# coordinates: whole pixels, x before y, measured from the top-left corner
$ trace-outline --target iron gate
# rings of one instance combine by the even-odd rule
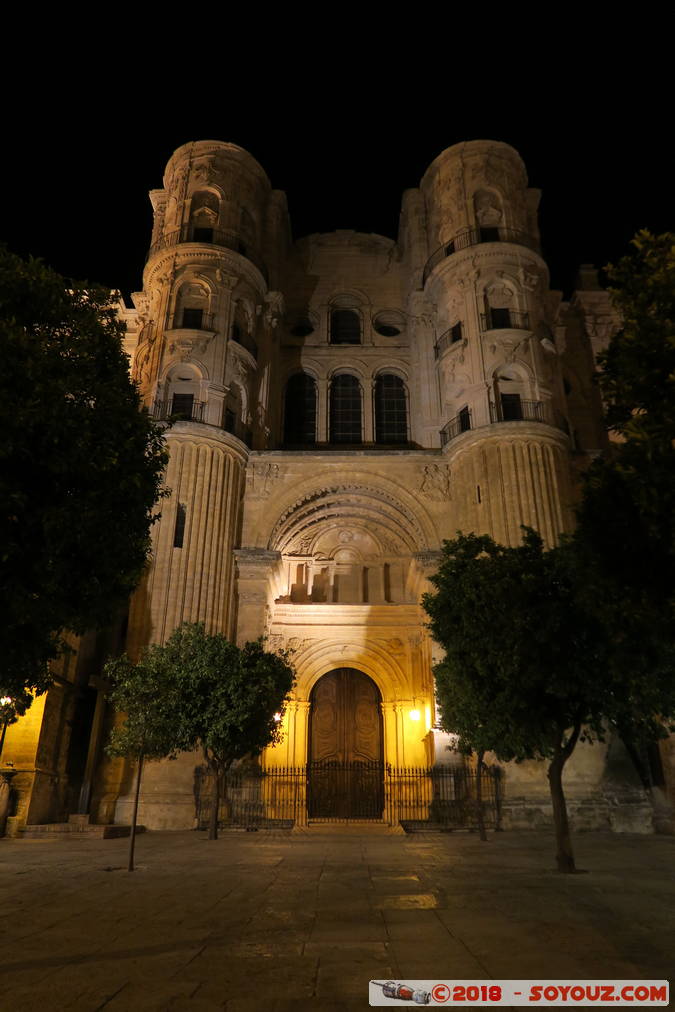
[[[371,821],[403,826],[408,831],[428,829],[474,829],[478,826],[477,774],[475,769],[453,766],[397,768],[378,762],[359,762],[315,761],[299,767],[271,767],[241,766],[228,772],[219,802],[219,825],[249,829],[284,828],[315,822]],[[503,773],[499,767],[483,767],[481,774],[481,807],[486,828],[500,829]],[[214,796],[214,778],[208,769],[200,766],[195,773],[196,822],[199,829],[208,827]]]

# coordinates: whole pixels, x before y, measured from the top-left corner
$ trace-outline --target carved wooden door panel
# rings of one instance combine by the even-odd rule
[[[310,725],[309,816],[317,818],[380,818],[383,809],[382,722],[379,690],[369,677],[355,669],[343,668],[331,672],[321,678],[312,692]]]

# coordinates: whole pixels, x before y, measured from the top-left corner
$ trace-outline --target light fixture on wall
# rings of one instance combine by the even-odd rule
[[[409,712],[409,716],[411,720],[415,721],[419,721],[420,719],[420,712],[418,709],[414,709]]]
[[[280,722],[282,718],[280,713],[278,712],[273,715],[273,718],[276,723]]]

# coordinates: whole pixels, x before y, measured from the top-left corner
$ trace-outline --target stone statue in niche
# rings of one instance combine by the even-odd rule
[[[425,466],[423,470],[423,476],[419,491],[424,496],[433,501],[443,501],[451,498],[450,489],[450,481],[451,477],[449,465],[431,464]]]
[[[513,302],[513,291],[505,284],[500,282],[491,286],[487,291],[488,303],[493,308],[507,308],[511,306]]]
[[[519,278],[523,287],[524,288],[529,291],[534,291],[539,285],[540,278],[538,273],[533,267],[529,266],[521,268],[519,274]]]
[[[502,222],[502,213],[499,203],[498,197],[492,192],[485,190],[478,190],[474,197],[474,205],[477,223],[482,227],[496,227]]]

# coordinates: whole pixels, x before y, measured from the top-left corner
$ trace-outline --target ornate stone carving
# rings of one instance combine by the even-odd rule
[[[310,638],[291,637],[286,641],[286,648],[291,651],[298,652],[307,648],[312,642]]]
[[[432,501],[443,501],[451,498],[450,487],[451,474],[449,465],[431,464],[424,467],[419,491],[421,495]]]
[[[509,287],[501,281],[488,287],[486,292],[490,306],[494,308],[507,308],[512,305],[514,296],[510,287]]]
[[[178,357],[181,361],[185,361],[193,355],[203,355],[214,335],[212,334],[205,338],[202,331],[199,335],[195,335],[183,334],[171,341],[168,347],[169,353]]]
[[[390,653],[399,655],[403,653],[405,648],[404,642],[399,637],[394,637],[385,641],[388,649]]]
[[[247,492],[253,499],[266,499],[270,497],[282,474],[280,465],[273,463],[250,463],[247,473]]]
[[[265,321],[272,329],[276,328],[284,313],[284,299],[282,293],[277,291],[267,292],[265,299],[266,306],[265,313]]]
[[[519,280],[523,288],[528,291],[533,291],[539,287],[541,280],[539,273],[533,265],[525,265],[519,270],[518,274]]]

